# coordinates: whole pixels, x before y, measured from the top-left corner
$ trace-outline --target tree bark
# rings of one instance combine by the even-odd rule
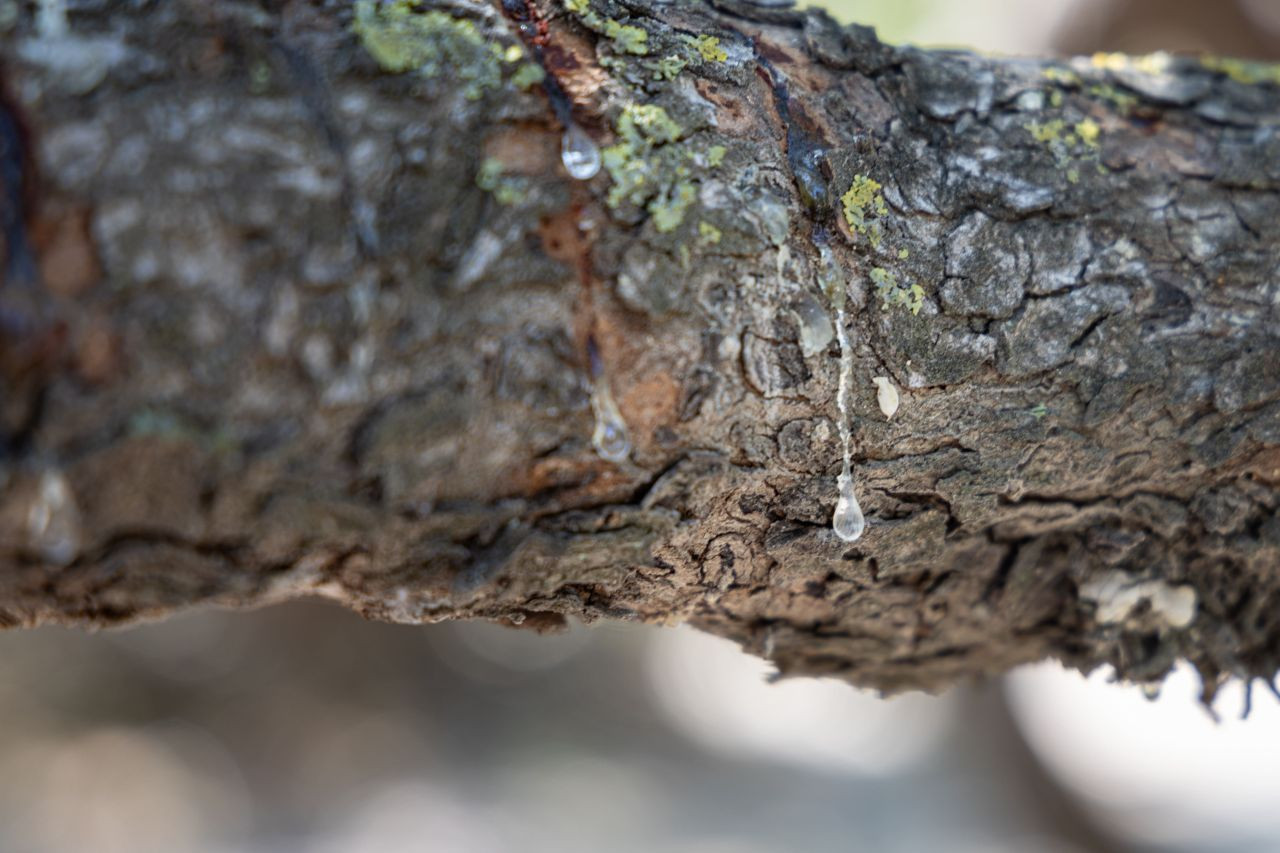
[[[1085,670],[1106,662],[1131,681],[1156,681],[1181,657],[1204,674],[1207,700],[1224,677],[1271,678],[1280,664],[1280,74],[1274,66],[1162,56],[1045,62],[883,46],[870,31],[772,1],[636,2],[193,2],[79,4],[65,21],[51,3],[7,23],[4,188],[9,275],[1,292],[4,459],[0,469],[0,623],[100,625],[159,616],[201,602],[243,607],[318,593],[378,619],[412,622],[479,617],[547,631],[574,620],[689,621],[771,659],[783,674],[832,675],[881,690],[934,689],[1051,656]],[[843,347],[833,329],[842,302],[849,341],[853,476],[868,528],[850,544],[831,531],[842,453],[837,395]],[[570,178],[560,160],[566,122],[604,147],[605,169],[587,181]],[[609,415],[609,389],[631,444],[597,452],[593,412]],[[887,377],[902,401],[890,419],[877,403],[876,377]]]

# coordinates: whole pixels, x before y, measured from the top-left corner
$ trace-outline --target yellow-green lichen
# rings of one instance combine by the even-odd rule
[[[615,124],[618,141],[602,150],[602,164],[613,180],[605,204],[614,209],[628,204],[645,209],[651,216],[655,229],[661,233],[668,233],[678,227],[697,198],[694,169],[723,160],[724,151],[695,151],[684,139],[684,130],[661,106],[650,104],[631,104],[623,110]]]
[[[670,117],[662,107],[655,105],[631,105],[624,109],[616,124],[619,141],[602,151],[602,162],[614,182],[605,201],[611,208],[616,208],[626,201],[642,206],[660,193],[659,179],[669,158],[664,156],[661,147],[680,138],[682,130]]]
[[[707,165],[712,168],[718,167],[722,163],[727,152],[727,148],[722,145],[713,145],[708,148],[706,154]]]
[[[1072,70],[1054,66],[1042,69],[1042,75],[1047,79],[1056,83],[1072,86],[1080,84],[1081,80],[1078,74]]]
[[[913,283],[908,285],[900,283],[895,274],[881,267],[874,267],[869,274],[881,301],[882,311],[900,305],[910,311],[913,316],[918,315],[923,306],[925,291],[919,284]]]
[[[690,46],[694,48],[705,62],[725,62],[728,57],[727,51],[720,47],[720,38],[712,36],[702,35],[695,37],[689,36],[685,37]]]
[[[1080,181],[1079,164],[1093,162],[1100,172],[1105,173],[1105,167],[1098,161],[1101,132],[1101,126],[1092,118],[1086,117],[1070,125],[1063,117],[1027,122],[1023,126],[1036,141],[1046,146],[1053,155],[1056,166],[1063,171],[1067,181],[1073,185]]]
[[[1062,133],[1066,125],[1065,121],[1061,119],[1053,119],[1043,122],[1028,122],[1024,126],[1039,143],[1050,143],[1060,141],[1062,137]]]
[[[879,222],[874,221],[888,212],[883,197],[880,193],[883,185],[864,174],[856,174],[853,179],[849,188],[841,197],[843,212],[846,223],[853,232],[866,236],[874,249],[878,248],[883,236],[883,232]]]
[[[1121,53],[1111,52],[1097,52],[1091,58],[1091,63],[1095,69],[1110,71],[1137,71],[1144,74],[1155,75],[1169,72],[1172,62],[1172,56],[1164,52],[1133,56]]]
[[[701,220],[698,225],[699,241],[704,244],[711,245],[718,244],[722,238],[722,233],[720,229],[710,223]]]
[[[429,78],[446,77],[459,83],[461,90],[468,99],[478,99],[488,90],[499,88],[502,81],[503,65],[520,62],[525,53],[519,45],[504,46],[484,36],[473,20],[454,17],[440,10],[423,10],[411,0],[395,0],[381,3],[376,0],[357,0],[352,28],[366,50],[383,70],[393,73],[415,72]],[[524,65],[513,77],[529,85],[532,73]]]
[[[1064,102],[1063,90],[1080,90],[1084,88],[1084,81],[1079,74],[1072,70],[1055,66],[1042,69],[1042,76],[1057,86],[1048,91],[1048,101],[1054,109],[1062,107]],[[1096,83],[1083,90],[1091,96],[1108,103],[1118,111],[1124,113],[1132,112],[1139,99],[1134,95],[1127,93],[1108,83]],[[1118,54],[1102,54],[1094,59],[1104,67],[1128,68],[1129,58]]]
[[[1028,410],[1028,414],[1039,420],[1043,418],[1048,414],[1048,410],[1045,404],[1040,403]]]
[[[655,229],[661,233],[669,233],[680,225],[688,208],[693,204],[697,196],[694,186],[689,181],[679,181],[659,193],[648,205],[648,209],[651,214]]]
[[[1097,148],[1100,134],[1100,127],[1092,118],[1085,118],[1074,125],[1075,133],[1082,143],[1091,148]]]
[[[540,65],[531,62],[522,64],[511,76],[511,83],[519,89],[528,89],[543,82],[546,75],[545,71]]]
[[[662,144],[677,141],[684,131],[669,115],[663,107],[656,105],[643,104],[629,106],[624,109],[617,122],[617,133],[629,144]]]
[[[1237,82],[1249,85],[1264,84],[1280,85],[1280,64],[1229,58],[1208,55],[1201,57],[1201,64],[1209,70],[1220,73]]]
[[[1139,100],[1137,96],[1120,90],[1109,84],[1099,84],[1088,87],[1088,93],[1093,96],[1109,103],[1117,110],[1123,113],[1129,113],[1135,108]]]
[[[631,25],[625,25],[613,19],[606,19],[604,26],[604,34],[615,42],[619,50],[634,55],[644,55],[648,53],[647,41],[648,35],[646,31],[639,27]]]
[[[683,58],[673,54],[648,63],[646,67],[653,72],[654,79],[670,81],[676,78],[689,62]]]
[[[574,14],[583,25],[595,32],[602,34],[612,41],[616,49],[624,53],[636,55],[646,55],[648,51],[648,32],[637,26],[625,24],[611,18],[604,18],[591,8],[588,0],[564,0],[565,9]]]
[[[528,189],[526,179],[504,174],[504,165],[500,160],[490,157],[483,161],[476,175],[476,184],[483,191],[492,193],[495,201],[504,206],[516,204],[524,199]]]

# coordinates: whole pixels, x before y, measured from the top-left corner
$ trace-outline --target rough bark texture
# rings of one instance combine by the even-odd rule
[[[546,630],[572,619],[688,620],[773,660],[784,674],[826,674],[882,689],[934,688],[1050,656],[1149,682],[1186,656],[1205,674],[1207,698],[1223,676],[1272,677],[1280,663],[1280,76],[1274,68],[1216,60],[1108,57],[1049,63],[885,47],[868,31],[778,3],[458,0],[419,7],[373,3],[87,2],[74,3],[64,31],[55,4],[10,20],[2,45],[12,111],[27,133],[6,135],[5,211],[26,208],[28,225],[6,225],[0,500],[0,623],[107,625],[205,602],[242,606],[319,593],[381,620],[485,618]],[[835,396],[840,358],[829,297],[847,300],[853,363],[854,474],[869,528],[851,545],[830,529],[841,455]],[[615,465],[594,452],[591,390],[608,382],[631,435],[630,459]],[[562,121],[570,117],[607,149],[605,171],[574,182],[559,163]],[[902,396],[892,420],[877,407],[874,376],[889,377]],[[22,274],[25,238],[38,266]]]

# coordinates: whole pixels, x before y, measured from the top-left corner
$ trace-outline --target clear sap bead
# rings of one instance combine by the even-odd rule
[[[625,426],[621,421],[603,420],[598,420],[593,435],[593,445],[600,456],[610,462],[619,463],[624,461],[629,457],[630,449],[629,439]]]
[[[595,425],[592,437],[592,443],[598,454],[605,460],[616,463],[620,463],[628,459],[631,449],[627,427],[606,385],[602,381],[592,394],[592,406],[595,416]]]
[[[592,138],[581,127],[571,123],[562,136],[562,161],[567,172],[575,179],[584,181],[593,178],[600,170],[602,161],[600,149]]]
[[[815,300],[806,297],[794,305],[792,312],[799,326],[799,343],[804,357],[812,357],[825,351],[835,335],[835,330],[827,314]]]
[[[29,506],[27,516],[27,531],[29,544],[51,563],[58,565],[68,565],[79,551],[81,530],[80,513],[69,483],[61,473],[56,471],[46,471],[41,477],[35,499]]]
[[[860,538],[865,528],[865,519],[854,493],[852,476],[848,473],[840,473],[838,480],[839,494],[832,521],[832,525],[836,535],[846,542],[853,542]]]

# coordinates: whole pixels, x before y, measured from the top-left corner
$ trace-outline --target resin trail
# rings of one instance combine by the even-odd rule
[[[846,317],[843,307],[837,307],[836,333],[840,351],[840,365],[837,401],[839,428],[843,455],[841,472],[838,477],[838,498],[832,520],[833,531],[844,541],[853,542],[861,536],[865,528],[865,519],[855,495],[851,470],[852,442],[851,414],[849,400],[852,388],[853,362],[852,350],[846,329]]]

